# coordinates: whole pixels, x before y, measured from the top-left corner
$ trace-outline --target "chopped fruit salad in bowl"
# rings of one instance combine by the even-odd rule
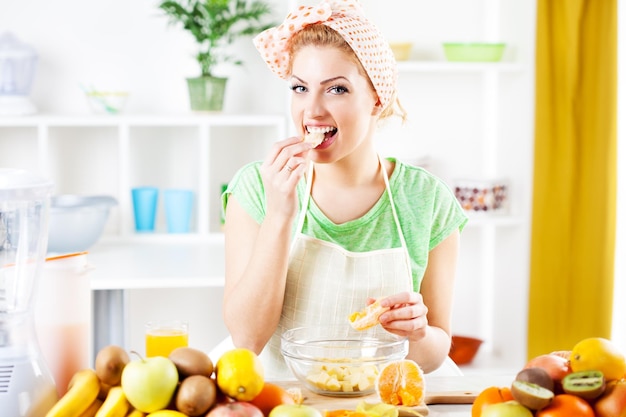
[[[337,326],[301,327],[285,331],[281,338],[281,351],[286,362],[295,377],[309,389],[317,394],[335,396],[363,396],[375,392],[375,382],[381,368],[388,363],[405,358],[408,352],[408,340],[390,333],[379,326],[358,332],[349,325],[339,325]]]

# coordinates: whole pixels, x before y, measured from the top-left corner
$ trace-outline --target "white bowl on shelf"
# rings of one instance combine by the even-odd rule
[[[117,200],[109,196],[85,196],[66,194],[51,197],[49,226],[48,253],[68,253],[85,251],[91,247],[99,240],[108,219],[110,208],[117,205]]]

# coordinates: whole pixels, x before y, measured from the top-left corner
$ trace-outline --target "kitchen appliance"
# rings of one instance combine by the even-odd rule
[[[57,389],[51,373],[39,349],[34,323],[34,299],[39,277],[42,272],[47,248],[47,225],[52,184],[24,170],[0,168],[0,408],[2,416],[21,417],[33,417],[45,415],[58,399]]]
[[[0,35],[0,116],[18,116],[36,113],[36,108],[29,98],[32,82],[34,78],[38,58],[35,51],[32,47],[21,42],[12,33],[6,32]]]

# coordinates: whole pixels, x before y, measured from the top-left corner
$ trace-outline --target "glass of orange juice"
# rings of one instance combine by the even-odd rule
[[[145,341],[146,357],[161,356],[168,357],[173,350],[179,347],[184,347],[188,346],[188,322],[177,320],[163,320],[161,321],[148,322],[146,326]]]

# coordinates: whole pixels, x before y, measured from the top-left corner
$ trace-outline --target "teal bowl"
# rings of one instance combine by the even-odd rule
[[[443,46],[446,58],[448,61],[459,62],[495,62],[500,61],[503,55],[506,45],[505,43],[444,43]]]

